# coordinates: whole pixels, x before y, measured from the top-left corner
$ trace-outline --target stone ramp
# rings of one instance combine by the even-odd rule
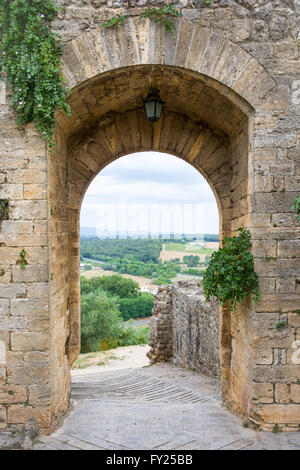
[[[128,400],[132,402],[144,402],[173,403],[183,404],[184,403],[198,403],[210,400],[210,398],[185,386],[161,378],[157,378],[133,369],[128,369],[126,373],[102,374],[98,375],[96,380],[89,377],[90,381],[82,380],[77,380],[73,382],[72,393],[73,400],[97,400],[100,396],[104,400]]]
[[[86,373],[73,377],[72,396],[74,408],[65,421],[62,427],[50,436],[40,436],[34,450],[194,450],[293,449],[300,449],[300,433],[285,433],[275,434],[257,431],[243,427],[241,420],[222,406],[220,396],[220,386],[219,381],[191,371],[187,371],[170,365],[165,364],[142,369],[130,369],[112,372]]]

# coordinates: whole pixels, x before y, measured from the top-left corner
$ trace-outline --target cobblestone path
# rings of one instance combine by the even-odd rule
[[[129,369],[120,371],[93,373],[84,372],[74,377],[72,390],[73,410],[65,420],[63,426],[50,436],[39,436],[35,450],[141,450],[146,449],[159,450],[234,449],[294,449],[300,450],[300,432],[274,434],[243,427],[242,421],[221,405],[220,386],[218,381],[196,373],[165,364],[139,369]]]

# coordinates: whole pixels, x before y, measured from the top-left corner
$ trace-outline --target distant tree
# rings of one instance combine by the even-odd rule
[[[152,280],[153,284],[157,285],[172,284],[172,283],[171,279],[165,276],[161,275],[160,274],[157,278]]]
[[[87,294],[83,294],[81,300],[81,352],[85,353],[86,352],[101,350],[103,341],[115,341],[119,336],[121,331],[122,319],[117,299],[110,297],[102,289],[98,289],[95,291]]]
[[[184,263],[187,264],[188,267],[195,267],[199,264],[200,258],[199,256],[194,255],[190,255],[188,256],[184,256],[183,259]]]
[[[81,294],[88,293],[94,291],[99,288],[106,291],[112,295],[115,295],[121,298],[126,298],[137,297],[140,291],[139,286],[137,282],[131,279],[126,278],[119,275],[108,276],[94,277],[88,280],[81,280]]]
[[[148,317],[152,315],[152,311],[154,304],[154,298],[152,294],[145,292],[134,298],[125,298],[120,300],[119,308],[123,318],[126,322],[126,320],[139,318]]]

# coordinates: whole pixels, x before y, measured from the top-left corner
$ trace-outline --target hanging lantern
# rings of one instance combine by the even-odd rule
[[[163,103],[160,98],[157,91],[155,90],[151,90],[149,94],[144,103],[146,116],[148,120],[149,120],[153,123],[154,123],[160,119],[162,112],[163,107]]]

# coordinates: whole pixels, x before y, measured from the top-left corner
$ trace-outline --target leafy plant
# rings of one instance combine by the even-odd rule
[[[296,211],[297,215],[297,220],[300,221],[300,193],[296,198],[292,207],[292,209]]]
[[[276,423],[273,428],[272,432],[275,433],[281,432],[280,431],[280,429],[277,423]]]
[[[9,201],[6,199],[0,199],[0,221],[7,220],[9,217]]]
[[[124,22],[126,18],[125,16],[119,16],[117,17],[112,17],[109,21],[105,22],[104,22],[100,25],[104,28],[107,28],[115,26],[120,27]]]
[[[203,277],[203,281],[204,293],[207,300],[212,296],[216,296],[220,303],[225,304],[228,300],[233,311],[236,311],[236,304],[243,301],[248,297],[252,290],[254,301],[257,302],[260,297],[258,277],[254,269],[254,261],[253,256],[250,251],[252,245],[250,232],[242,228],[238,228],[239,235],[235,237],[225,237],[221,248],[212,254],[206,271]]]
[[[180,17],[181,15],[180,11],[177,10],[174,5],[168,5],[167,7],[155,8],[147,8],[140,16],[140,18],[148,18],[156,24],[163,24],[167,33],[172,30],[175,31],[176,27],[170,18]]]
[[[81,352],[85,353],[86,352],[95,351],[103,349],[102,345],[103,341],[113,341],[120,336],[122,321],[121,313],[119,312],[117,299],[113,297],[109,297],[104,291],[99,288],[93,292],[82,295],[81,304],[81,340],[82,348]]]
[[[68,93],[62,74],[61,63],[62,50],[57,35],[52,32],[49,25],[59,11],[53,0],[0,0],[0,75],[5,76],[12,89],[10,104],[17,114],[16,124],[20,125],[33,121],[41,133],[43,139],[47,140],[51,148],[55,145],[53,137],[55,119],[54,114],[56,109],[60,109],[70,115],[70,108],[66,101],[66,97]]]
[[[19,254],[19,255],[21,259],[20,264],[20,268],[21,270],[25,270],[25,269],[27,262],[25,258],[26,254],[27,253],[25,249],[23,249]]]
[[[287,326],[287,322],[283,321],[281,322],[280,322],[276,325],[276,329],[279,330],[280,330],[286,326]]]

